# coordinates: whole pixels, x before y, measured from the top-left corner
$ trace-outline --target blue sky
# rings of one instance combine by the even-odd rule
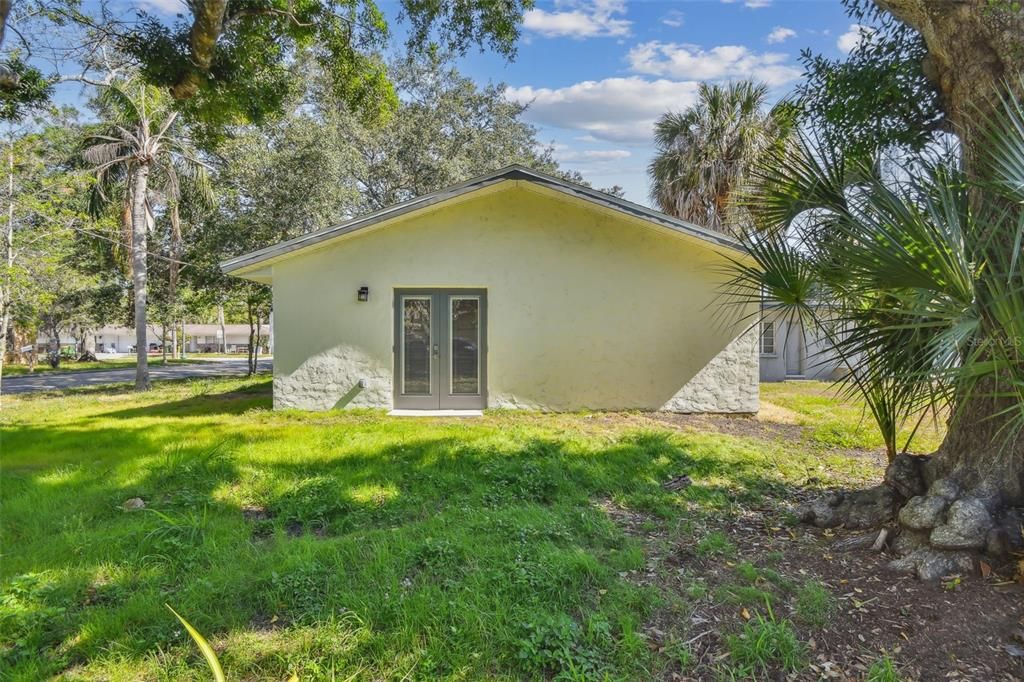
[[[511,98],[532,103],[526,117],[540,128],[541,140],[554,144],[560,163],[579,170],[596,186],[622,185],[631,200],[648,204],[646,167],[653,154],[651,126],[656,117],[668,109],[681,110],[693,102],[697,83],[750,77],[768,82],[776,99],[788,93],[802,73],[797,59],[803,47],[835,58],[849,52],[862,32],[845,14],[839,0],[714,0],[694,1],[564,0],[540,3],[526,15],[517,57],[509,63],[494,55],[471,53],[462,60],[462,70],[479,81],[507,82]]]
[[[846,16],[839,0],[538,0],[536,7],[526,13],[517,57],[510,62],[494,54],[472,51],[460,60],[461,70],[480,82],[505,82],[508,97],[531,105],[525,117],[539,128],[541,142],[553,145],[560,164],[577,169],[596,187],[623,186],[630,200],[648,204],[646,168],[654,152],[651,140],[653,122],[663,111],[683,109],[692,103],[698,82],[753,78],[768,82],[776,99],[788,93],[802,74],[797,59],[803,47],[836,58],[854,47],[863,31]],[[183,0],[146,0],[121,5],[128,14],[133,6],[170,18],[183,10]],[[401,43],[402,27],[396,22],[400,7],[398,0],[377,0],[393,21],[396,47]],[[76,87],[74,95],[65,88],[61,98],[75,100],[82,90]]]

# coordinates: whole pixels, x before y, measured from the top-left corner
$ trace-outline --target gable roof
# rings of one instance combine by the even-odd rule
[[[221,263],[221,270],[228,274],[242,275],[256,267],[320,244],[397,217],[506,181],[525,181],[634,217],[691,237],[695,237],[717,246],[745,252],[740,243],[728,236],[673,217],[641,205],[520,165],[511,165],[495,171],[437,191],[316,231],[229,259]]]

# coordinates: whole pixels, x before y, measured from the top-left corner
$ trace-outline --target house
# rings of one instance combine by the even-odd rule
[[[847,369],[829,341],[826,333],[814,325],[805,325],[799,317],[782,311],[779,306],[766,302],[762,307],[759,348],[760,358],[760,380],[766,382],[806,379],[829,381],[839,379]]]
[[[722,266],[746,255],[732,239],[609,195],[519,166],[512,167],[224,262],[225,273],[272,285],[275,336],[274,405],[278,408],[323,409],[360,406],[409,410],[447,410],[521,407],[554,410],[637,409],[688,412],[754,413],[758,408],[757,330],[723,312],[719,292],[729,277]]]

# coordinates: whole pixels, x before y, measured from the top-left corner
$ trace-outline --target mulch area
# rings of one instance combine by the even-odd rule
[[[601,505],[622,529],[646,546],[647,567],[627,574],[626,579],[679,595],[684,611],[660,610],[644,627],[652,647],[666,646],[673,641],[686,642],[695,662],[685,670],[668,671],[666,679],[679,681],[717,679],[728,662],[725,635],[739,631],[746,619],[766,610],[716,598],[716,588],[743,582],[734,570],[739,561],[775,571],[794,586],[817,580],[831,592],[837,605],[823,627],[809,627],[793,617],[792,594],[771,585],[763,586],[777,595],[774,617],[790,619],[807,649],[806,664],[798,673],[771,672],[769,680],[863,680],[872,664],[886,654],[896,663],[901,680],[1024,680],[1024,584],[1014,580],[1014,566],[998,567],[988,575],[953,576],[930,584],[886,569],[892,555],[867,549],[838,550],[836,544],[860,533],[786,525],[786,517],[796,504],[821,490],[792,489],[791,495],[726,518],[711,518],[694,508],[697,530],[680,535],[676,542],[666,522],[605,503]],[[804,433],[800,425],[725,416],[654,414],[645,417],[669,428],[719,432],[748,438],[799,441]],[[737,548],[735,557],[699,557],[693,546],[702,533],[721,530]],[[880,476],[885,463],[884,452],[833,452],[877,460]],[[697,579],[708,592],[695,600],[688,591]]]
[[[646,569],[629,573],[626,579],[676,593],[693,608],[689,614],[662,610],[646,625],[648,638],[656,647],[674,639],[687,642],[696,663],[685,671],[670,671],[666,680],[703,680],[716,678],[727,658],[724,634],[739,631],[745,619],[759,611],[715,599],[716,587],[740,583],[733,568],[741,561],[772,569],[796,585],[814,579],[829,589],[838,604],[823,628],[806,627],[794,621],[798,635],[807,645],[807,665],[801,672],[787,675],[779,672],[770,679],[815,680],[862,680],[873,662],[886,654],[896,662],[902,680],[1024,680],[1024,586],[994,572],[986,578],[968,575],[928,584],[887,570],[885,565],[891,557],[868,550],[837,551],[834,543],[854,533],[784,526],[780,509],[750,510],[730,521],[708,526],[705,531],[723,530],[738,549],[737,555],[727,559],[696,556],[693,539],[666,547],[665,524],[649,517],[606,505],[607,512],[624,530],[648,547]],[[707,587],[707,596],[694,600],[686,595],[696,577]],[[776,618],[793,617],[786,600],[777,601]]]

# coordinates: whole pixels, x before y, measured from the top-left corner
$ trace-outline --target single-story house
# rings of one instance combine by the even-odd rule
[[[186,323],[184,327],[186,336],[186,351],[191,353],[210,352],[218,352],[222,349],[222,339],[227,342],[223,346],[230,353],[247,351],[249,341],[249,324],[225,324],[222,329],[220,325]],[[86,347],[99,354],[126,354],[134,352],[136,336],[134,327],[118,326],[104,326],[91,332],[86,339]],[[163,346],[162,327],[149,325],[147,329],[147,342],[150,348]],[[65,332],[60,335],[60,347],[75,348],[80,340]],[[41,333],[37,339],[37,353],[44,354],[50,346],[51,339]],[[270,326],[264,323],[261,327],[261,335],[265,345],[269,336]],[[169,345],[171,331],[167,330]]]
[[[726,312],[719,293],[729,277],[723,266],[747,255],[732,239],[628,201],[520,166],[511,166],[440,191],[226,261],[221,265],[225,273],[272,285],[275,350],[273,393],[276,408],[323,409],[360,406],[406,410],[445,410],[522,407],[553,410],[636,409],[687,412],[752,413],[758,411],[758,366],[756,309]]]
[[[840,378],[848,370],[825,333],[814,324],[805,324],[798,316],[784,312],[777,305],[767,302],[763,305],[760,327],[760,380],[766,382],[807,379],[811,380],[832,381]]]

